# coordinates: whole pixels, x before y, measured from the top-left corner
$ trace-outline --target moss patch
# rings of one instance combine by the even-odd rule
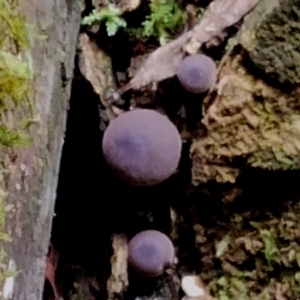
[[[31,86],[32,73],[28,51],[29,49],[29,42],[25,19],[18,11],[19,1],[17,0],[9,1],[5,0],[0,3],[0,25],[1,27],[0,42],[0,113],[3,117],[8,110],[16,110],[17,106],[24,103],[28,105]],[[3,123],[0,130],[0,142],[3,141],[5,146],[14,146],[20,144],[20,142],[17,137],[21,139],[20,130],[25,129],[20,126],[7,126]],[[8,137],[11,132],[11,138]],[[4,137],[1,138],[1,133]]]
[[[1,30],[0,35],[0,113],[1,117],[0,134],[0,150],[4,150],[9,147],[22,146],[28,143],[29,140],[25,130],[27,127],[26,122],[16,122],[12,126],[11,122],[7,122],[7,114],[18,111],[19,107],[24,105],[28,108],[29,102],[32,74],[29,56],[28,52],[29,46],[28,34],[25,20],[18,11],[19,1],[15,0],[10,1],[4,0],[0,2],[0,26]],[[5,170],[4,164],[0,160],[0,275],[0,290],[6,276],[12,276],[6,264],[8,259],[3,249],[3,243],[10,240],[8,236],[4,233],[5,219],[5,214],[9,208],[5,201],[7,194],[5,190],[5,184],[1,176]]]
[[[276,211],[265,210],[260,212],[250,212],[232,215],[230,222],[222,222],[218,221],[209,229],[198,224],[194,227],[196,234],[196,246],[200,251],[202,259],[202,276],[208,283],[211,291],[219,300],[235,300],[242,299],[246,300],[287,299],[298,299],[300,295],[299,279],[300,257],[300,250],[299,241],[300,237],[298,212],[300,207],[298,203],[288,202],[277,207],[281,214]],[[223,240],[230,236],[230,242],[224,250],[217,255]]]

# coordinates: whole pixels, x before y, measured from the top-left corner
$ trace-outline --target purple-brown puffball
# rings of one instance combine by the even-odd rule
[[[216,79],[216,74],[217,72],[215,62],[209,57],[205,55],[201,54],[194,54],[184,58],[179,67],[177,71],[177,76],[179,81],[183,88],[190,92],[195,93],[203,93],[209,89],[215,83]]]
[[[162,182],[173,174],[176,170],[180,159],[181,151],[181,137],[176,127],[166,116],[161,114],[156,111],[147,109],[136,109],[122,114],[115,119],[111,121],[104,134],[102,146],[104,157],[108,164],[119,177],[130,184],[141,186],[150,186]]]
[[[132,238],[129,243],[129,262],[132,267],[139,273],[144,276],[153,277],[159,276],[163,274],[167,267],[171,266],[174,263],[175,253],[174,247],[170,239],[164,234],[158,231],[154,230],[147,230],[139,233]]]

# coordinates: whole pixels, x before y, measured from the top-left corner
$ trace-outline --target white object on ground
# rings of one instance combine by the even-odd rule
[[[184,276],[181,280],[181,285],[182,289],[187,296],[190,297],[194,298],[195,297],[203,296],[205,295],[205,291],[203,287],[203,285],[199,276],[193,275],[186,275],[188,276]]]

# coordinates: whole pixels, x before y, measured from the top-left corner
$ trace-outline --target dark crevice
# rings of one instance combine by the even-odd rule
[[[164,182],[151,187],[138,187],[129,185],[116,177],[103,159],[101,146],[103,133],[100,129],[99,107],[100,101],[89,82],[83,79],[77,67],[73,81],[64,144],[62,153],[52,233],[51,243],[59,255],[58,265],[56,271],[56,286],[65,299],[72,299],[71,295],[79,291],[73,287],[75,283],[81,282],[84,277],[85,282],[81,283],[95,299],[106,299],[106,282],[110,274],[111,240],[113,233],[121,233],[126,235],[129,239],[141,230],[154,229],[169,234],[171,229],[170,206],[175,206],[184,198],[184,191],[190,180],[189,144],[184,145],[182,159],[179,167],[180,171]],[[50,285],[46,281],[44,299],[49,300],[53,292]],[[130,299],[139,293],[139,289],[132,288],[126,298]],[[139,285],[140,279],[135,280],[136,276],[132,276],[131,283],[134,288]],[[146,280],[150,292],[156,280]],[[92,282],[96,282],[96,287]]]
[[[56,274],[58,286],[62,293],[69,293],[77,275],[74,269],[84,269],[89,276],[95,276],[104,283],[110,271],[109,261],[110,253],[110,232],[109,219],[110,201],[108,191],[110,187],[109,173],[101,154],[101,145],[102,133],[99,128],[100,121],[98,111],[99,98],[93,91],[91,85],[78,74],[76,74],[72,84],[72,93],[70,101],[70,109],[68,113],[67,126],[61,161],[55,209],[55,216],[53,220],[52,237],[51,242],[60,255]],[[102,297],[100,292],[97,299]]]

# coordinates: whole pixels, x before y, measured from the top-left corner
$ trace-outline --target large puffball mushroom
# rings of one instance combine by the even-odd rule
[[[177,76],[179,81],[183,88],[190,92],[195,93],[203,93],[209,89],[215,83],[217,70],[214,61],[209,57],[205,55],[201,54],[194,54],[184,58],[179,67],[177,71]]]
[[[156,111],[147,109],[136,109],[122,114],[115,119],[111,121],[104,134],[102,147],[104,156],[108,164],[120,178],[131,184],[141,186],[150,186],[162,182],[174,173],[179,163],[181,152],[181,137],[176,127],[166,116],[161,114]]]
[[[166,268],[173,265],[175,257],[175,250],[173,245],[169,237],[162,233],[158,231],[154,230],[147,230],[141,232],[137,234],[130,240],[129,245],[129,249],[128,256],[130,265],[139,273],[144,276],[153,277],[160,276],[165,272]]]

